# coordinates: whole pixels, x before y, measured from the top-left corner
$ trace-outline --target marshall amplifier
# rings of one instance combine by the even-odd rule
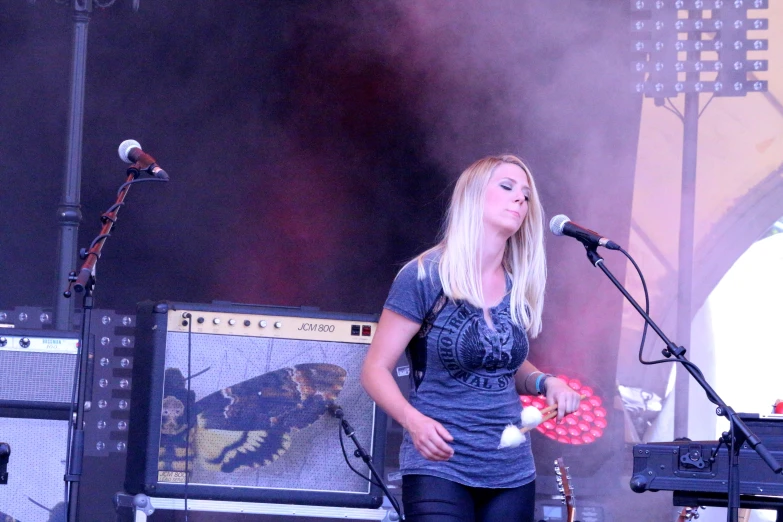
[[[60,410],[66,412],[70,407],[75,370],[78,358],[79,332],[44,330],[24,330],[13,328],[2,328],[0,332],[0,373],[3,383],[0,387],[0,409],[9,408],[29,410]]]
[[[348,468],[341,447],[343,443],[351,465],[367,477],[368,467],[354,456],[355,444],[344,434],[334,413],[339,407],[379,473],[383,475],[386,417],[359,385],[360,368],[377,324],[377,316],[328,313],[307,309],[225,304],[206,305],[163,302],[142,302],[137,309],[136,349],[132,377],[126,487],[127,492],[166,497],[350,507],[377,508],[382,502],[382,491]]]

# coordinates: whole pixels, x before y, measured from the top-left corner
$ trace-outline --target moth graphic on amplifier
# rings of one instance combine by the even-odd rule
[[[187,470],[210,470],[230,473],[243,467],[258,467],[273,464],[291,447],[292,432],[306,428],[337,407],[335,401],[345,382],[346,371],[339,366],[325,363],[308,363],[280,369],[263,374],[216,392],[196,401],[191,390],[191,422],[187,423],[186,410],[187,395],[186,380],[178,368],[167,368],[165,372],[161,426],[161,444],[159,458],[159,481],[184,482],[186,466],[185,457],[189,453]]]
[[[377,323],[377,316],[326,313],[310,310],[234,305],[203,305],[172,303],[141,303],[137,316],[137,343],[133,378],[126,487],[130,493],[180,497],[201,498],[354,507],[377,507],[383,499],[379,489],[349,469],[340,444],[340,422],[332,413],[339,407],[354,428],[358,440],[372,456],[375,467],[383,468],[386,418],[359,385],[360,368]],[[352,465],[368,476],[367,465],[353,457],[352,441],[344,437],[345,447]]]

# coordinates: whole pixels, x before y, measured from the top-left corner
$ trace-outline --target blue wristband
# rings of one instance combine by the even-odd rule
[[[542,395],[546,393],[546,387],[545,383],[546,379],[554,375],[546,373],[538,376],[536,380],[536,390],[539,395]]]
[[[539,395],[543,393],[541,386],[542,381],[546,378],[547,374],[541,373],[536,379],[535,387],[536,391]]]

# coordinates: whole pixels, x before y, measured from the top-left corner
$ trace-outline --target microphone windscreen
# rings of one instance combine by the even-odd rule
[[[561,214],[553,217],[550,221],[550,229],[553,234],[559,236],[563,236],[563,229],[566,223],[570,221],[569,217],[563,214]]]
[[[129,158],[128,155],[131,149],[136,148],[141,149],[141,145],[135,140],[130,139],[122,142],[119,147],[118,150],[119,157],[126,163],[134,163],[134,161]]]

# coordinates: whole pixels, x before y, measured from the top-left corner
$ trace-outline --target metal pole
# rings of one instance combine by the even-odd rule
[[[74,30],[70,106],[65,176],[61,201],[58,210],[59,233],[58,248],[59,255],[55,309],[55,324],[57,330],[73,330],[73,304],[71,300],[64,297],[63,292],[69,285],[68,275],[75,269],[78,244],[78,230],[81,219],[80,198],[82,163],[82,147],[87,49],[88,26],[93,8],[93,0],[74,0]]]
[[[683,116],[683,135],[680,222],[678,256],[677,338],[682,346],[691,346],[692,307],[692,283],[694,248],[695,209],[698,139],[699,92],[689,92],[685,94]],[[689,380],[687,372],[677,371],[675,383],[674,437],[687,437],[688,423]],[[692,63],[701,60],[701,51],[687,52],[687,60]],[[686,81],[699,81],[700,72],[687,72]],[[689,32],[688,40],[701,40],[701,32]],[[701,11],[689,11],[688,18],[701,18]]]
[[[699,108],[699,93],[685,93],[683,140],[680,225],[679,236],[677,338],[682,345],[691,347],[692,299],[692,285],[695,213],[698,124]],[[675,384],[675,404],[674,437],[682,437],[687,435],[689,384],[688,373],[678,369]]]

